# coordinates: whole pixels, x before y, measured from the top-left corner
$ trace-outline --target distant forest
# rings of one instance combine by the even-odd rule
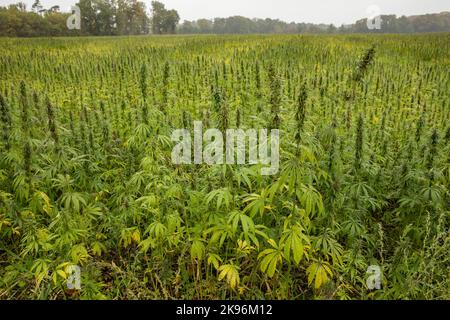
[[[240,16],[235,16],[227,18],[216,18],[212,20],[201,19],[196,21],[185,21],[177,28],[178,32],[187,34],[194,33],[233,34],[272,33],[286,33],[290,34],[303,33],[407,33],[446,32],[450,32],[450,12],[443,12],[436,14],[430,14],[406,17],[406,16],[397,17],[396,15],[381,15],[381,29],[377,30],[369,30],[367,26],[367,19],[362,19],[351,25],[342,25],[338,27],[331,24],[292,23],[287,23],[279,20],[267,19],[251,19]]]
[[[176,34],[279,34],[286,33],[290,34],[311,33],[413,33],[436,32],[450,32],[450,12],[446,12],[406,17],[407,16],[381,15],[381,30],[369,30],[367,26],[367,19],[362,19],[350,25],[337,26],[324,24],[298,23],[293,22],[289,23],[275,19],[251,19],[240,16],[235,16],[226,18],[204,19],[180,22],[180,17],[176,10],[169,10],[160,2],[152,1],[150,7],[151,14],[147,13],[147,8],[144,2],[133,0],[81,0],[77,3],[81,13],[81,30],[69,30],[66,24],[67,19],[71,14],[60,11],[60,6],[45,8],[36,0],[30,9],[23,3],[19,3],[0,8],[0,36],[17,37],[103,35]]]

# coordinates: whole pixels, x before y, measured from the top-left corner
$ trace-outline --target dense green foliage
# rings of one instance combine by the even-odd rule
[[[409,33],[432,32],[450,32],[450,12],[443,12],[436,14],[428,14],[408,17],[404,16],[398,17],[395,15],[381,15],[381,29],[377,30],[370,30],[367,26],[367,19],[358,20],[354,24],[337,26],[324,24],[303,23],[287,22],[276,19],[252,19],[240,16],[234,16],[226,18],[216,18],[212,20],[204,19],[200,19],[196,21],[184,21],[179,27],[178,32],[182,34],[261,34],[272,33],[276,34],[283,33],[291,34],[304,33]]]
[[[27,39],[0,39],[0,298],[24,299],[105,298],[136,299],[144,298],[399,299],[449,299],[450,125],[450,35],[414,36],[230,36]],[[196,119],[211,127],[280,128],[281,156],[280,174],[262,177],[257,165],[174,165],[171,161],[171,132],[177,128],[191,128]],[[381,290],[370,291],[366,286],[368,265],[379,265],[383,273]],[[67,266],[81,266],[81,291],[66,289]]]
[[[55,36],[106,35],[175,34],[283,34],[320,33],[412,33],[435,32],[450,32],[450,12],[446,12],[406,17],[407,16],[381,15],[381,30],[369,30],[367,26],[367,19],[358,20],[354,24],[338,26],[321,24],[286,22],[275,19],[252,19],[240,16],[234,16],[226,18],[202,19],[195,21],[184,21],[179,25],[180,18],[176,10],[169,10],[161,3],[157,1],[151,1],[151,16],[147,14],[146,7],[147,1],[127,0],[79,0],[77,4],[81,13],[81,30],[69,30],[65,23],[70,14],[59,11],[59,5],[46,9],[41,6],[39,0],[37,0],[30,11],[21,3],[0,8],[0,36],[21,37]]]
[[[59,6],[54,6],[48,9],[43,8],[39,0],[35,0],[30,12],[22,2],[6,7],[0,7],[0,36],[23,37],[52,36],[109,35],[134,35],[149,34],[151,29],[154,34],[169,34],[174,33],[180,18],[175,10],[167,10],[161,2],[151,1],[152,16],[148,15],[145,3],[137,0],[120,0],[116,1],[106,0],[79,0],[76,4],[80,9],[80,30],[69,30],[66,23],[70,13],[60,12]]]
[[[66,21],[69,16],[67,13],[61,13],[56,8],[53,10],[49,10],[40,14],[27,11],[25,5],[16,4],[5,7],[0,7],[0,36],[19,37],[48,36],[58,36],[69,35],[75,33],[66,27]]]

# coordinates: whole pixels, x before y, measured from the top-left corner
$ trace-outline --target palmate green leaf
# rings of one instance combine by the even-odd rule
[[[235,237],[235,233],[232,226],[228,224],[226,220],[222,220],[219,222],[214,226],[210,228],[205,231],[205,235],[207,235],[211,234],[210,240],[209,241],[210,245],[214,245],[218,244],[219,248],[221,248],[224,244],[227,239],[231,239]]]
[[[263,225],[259,224],[257,225],[255,225],[255,234],[259,235],[260,236],[266,240],[270,239],[269,238],[269,237],[265,231],[268,231],[269,229],[269,228]]]
[[[51,259],[37,259],[33,265],[31,267],[31,272],[33,272],[35,277],[36,284],[36,288],[39,288],[43,280],[47,277],[49,272],[49,267],[47,266],[51,263]]]
[[[296,189],[297,198],[301,203],[305,210],[308,216],[319,216],[323,215],[324,211],[324,207],[322,197],[321,195],[313,186],[309,185],[307,186],[302,184],[301,186]]]
[[[244,208],[244,212],[249,212],[252,218],[258,214],[262,217],[265,212],[272,210],[272,203],[271,205],[272,200],[270,196],[269,190],[263,189],[260,194],[250,194],[242,201],[249,204]]]
[[[134,190],[138,191],[144,186],[145,186],[147,181],[149,181],[149,180],[144,171],[138,171],[140,172],[136,172],[129,181],[128,183],[132,188],[133,186]]]
[[[317,159],[314,153],[315,152],[317,152],[317,150],[311,150],[311,148],[303,144],[301,144],[300,147],[300,156],[301,162],[309,162],[313,164],[317,162]],[[315,145],[320,146],[317,144],[312,144],[310,145],[314,147]]]
[[[352,217],[342,223],[343,231],[348,235],[353,238],[364,235],[366,231],[366,229],[360,220],[356,218]]]
[[[232,201],[233,201],[233,197],[229,189],[230,188],[221,188],[223,189],[214,190],[209,193],[206,197],[206,204],[209,204],[208,205],[212,202],[215,197],[216,199],[216,210],[221,210],[219,209],[223,206],[228,209],[229,209]]]
[[[156,222],[151,223],[147,229],[146,228],[145,233],[149,235],[151,237],[157,240],[160,240],[164,238],[167,234],[167,227],[162,223],[158,221],[154,221]]]
[[[61,233],[54,236],[57,236],[55,243],[56,247],[60,249],[68,245],[73,245],[73,244],[78,242],[81,238],[85,237],[88,232],[88,230],[87,229],[75,228],[70,228],[65,230]]]
[[[277,263],[282,261],[281,253],[274,249],[266,249],[261,253],[259,257],[263,257],[260,266],[260,268],[262,272],[267,274],[269,277],[273,277],[276,270]]]
[[[21,200],[25,200],[29,198],[30,192],[30,188],[28,183],[26,183],[26,178],[23,174],[20,174],[16,175],[13,181],[13,189],[16,196]]]
[[[400,204],[400,208],[408,212],[409,212],[415,209],[420,208],[424,205],[423,197],[419,197],[415,194],[414,194],[410,196],[406,195],[399,199],[398,202]]]
[[[297,183],[304,170],[304,166],[295,155],[291,153],[291,154],[288,155],[288,159],[287,160],[284,164],[282,168],[282,172],[280,180],[280,183],[289,185],[290,189],[293,189],[294,187]]]
[[[248,242],[252,242],[257,246],[259,246],[259,241],[257,236],[260,236],[268,240],[267,234],[263,230],[268,229],[261,225],[255,225],[253,219],[245,213],[238,211],[234,211],[229,214],[227,223],[231,227],[232,231],[232,235],[237,235],[239,231],[239,226],[241,226],[242,231],[240,234],[241,238],[243,236]]]
[[[63,174],[58,174],[57,177],[58,178],[52,179],[53,183],[53,186],[59,189],[59,190],[66,191],[70,190],[73,184],[74,184],[74,180],[68,174],[62,175]]]
[[[140,167],[143,169],[141,170],[147,174],[152,173],[156,164],[154,159],[152,156],[148,156],[143,158],[142,159],[140,162]]]
[[[299,146],[299,154],[288,152],[286,152],[287,159],[283,166],[280,182],[284,184],[288,185],[290,190],[294,190],[294,188],[302,183],[302,178],[309,173],[306,170],[306,164],[316,164],[317,160],[312,150],[308,147],[303,144]],[[294,147],[297,148],[297,146]]]
[[[38,258],[33,264],[30,269],[33,272],[37,275],[41,273],[42,271],[46,272],[48,269],[48,265],[51,261],[50,259],[46,259]]]
[[[261,252],[258,256],[258,260],[261,259],[260,266],[260,270],[271,278],[273,277],[276,271],[277,264],[282,262],[283,258],[282,252],[276,243],[273,239],[269,239],[268,242],[273,248],[266,249]]]
[[[327,228],[322,234],[315,239],[314,244],[314,248],[319,251],[325,256],[332,259],[334,264],[338,265],[342,265],[342,258],[344,251],[341,244],[334,238],[331,229]]]
[[[138,125],[135,130],[135,137],[139,143],[141,143],[147,139],[147,138],[151,133],[151,127],[143,123],[142,123]]]
[[[13,150],[8,152],[2,153],[1,158],[0,158],[3,163],[10,165],[15,163],[19,163],[21,159],[21,156],[19,152],[16,151],[18,150]]]
[[[93,219],[97,218],[103,214],[102,209],[92,204],[90,204],[83,208],[83,212],[84,214],[92,219]]]
[[[229,223],[232,227],[234,232],[236,233],[238,228],[239,223],[240,224],[244,233],[244,234],[248,235],[250,233],[254,233],[255,229],[255,226],[252,218],[248,216],[244,213],[238,211],[234,211],[229,214],[228,224]]]
[[[73,212],[80,212],[81,207],[87,206],[86,205],[86,201],[81,193],[75,192],[65,192],[61,198],[61,202],[64,204],[64,208],[73,210]]]
[[[169,233],[174,233],[181,229],[183,221],[179,215],[178,212],[176,212],[167,216],[167,228]]]
[[[136,203],[141,204],[142,209],[143,208],[150,209],[159,206],[159,199],[156,195],[152,194],[149,195],[141,197],[136,200]]]
[[[255,226],[252,218],[244,214],[241,214],[240,218],[241,224],[244,234],[254,233]]]
[[[440,187],[436,186],[428,186],[430,187],[423,188],[420,193],[426,200],[431,202],[434,204],[438,204],[441,202],[442,196],[442,190]]]
[[[360,181],[356,183],[349,186],[345,189],[347,194],[349,194],[351,198],[368,198],[372,195],[376,193],[375,192],[371,186],[367,183],[363,181]]]
[[[159,145],[163,148],[167,148],[173,145],[171,138],[169,136],[163,135],[159,134],[161,135],[157,135],[157,140]]]
[[[245,184],[251,191],[252,187],[252,183],[250,177],[254,175],[254,170],[253,170],[249,168],[245,167],[234,171],[235,178],[239,187]]]
[[[238,232],[237,231],[240,219],[240,215],[241,215],[239,211],[234,211],[229,214],[228,223],[229,224],[231,225],[234,233]]]
[[[172,184],[167,190],[165,194],[165,198],[166,197],[169,199],[181,199],[181,198],[183,194],[183,189],[181,185],[179,184]]]
[[[191,246],[191,251],[190,249],[191,257],[193,260],[197,260],[199,262],[204,258],[205,254],[205,247],[202,241],[203,240],[194,240]]]
[[[150,237],[146,239],[145,239],[140,242],[138,246],[139,246],[141,252],[145,254],[151,248],[155,248],[157,244],[155,239]]]
[[[294,225],[289,229],[284,232],[280,241],[280,245],[284,248],[284,257],[289,263],[292,252],[293,259],[296,265],[298,265],[300,261],[303,256],[305,248],[305,244],[308,244],[309,240],[307,236],[303,234],[303,228],[299,225]]]

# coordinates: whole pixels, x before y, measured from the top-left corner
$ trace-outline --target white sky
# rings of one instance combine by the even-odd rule
[[[336,25],[347,24],[368,16],[366,9],[372,5],[378,6],[383,14],[412,15],[430,13],[436,13],[444,11],[450,11],[450,0],[444,0],[161,0],[168,9],[176,9],[179,13],[182,20],[195,20],[201,18],[227,17],[234,15],[240,15],[251,18],[276,18],[288,22],[332,23]],[[55,5],[59,5],[63,11],[69,11],[70,6],[75,4],[78,0],[40,0],[46,8]],[[0,0],[0,5],[4,5],[19,2],[19,0]],[[34,0],[22,0],[30,8]],[[144,0],[149,8],[151,0]]]

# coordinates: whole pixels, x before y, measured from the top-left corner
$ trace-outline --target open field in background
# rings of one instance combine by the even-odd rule
[[[220,298],[281,299],[450,299],[450,188],[450,34],[432,34],[416,36],[360,36],[184,36],[104,38],[0,39],[0,299],[76,299],[80,298],[141,299],[216,299]],[[261,176],[258,165],[173,165],[171,134],[177,128],[191,128],[198,119],[205,127],[230,128],[280,128],[280,172],[273,176]],[[372,265],[382,268],[381,290],[368,290],[366,269]],[[81,290],[67,290],[68,268],[74,264],[81,267]]]

